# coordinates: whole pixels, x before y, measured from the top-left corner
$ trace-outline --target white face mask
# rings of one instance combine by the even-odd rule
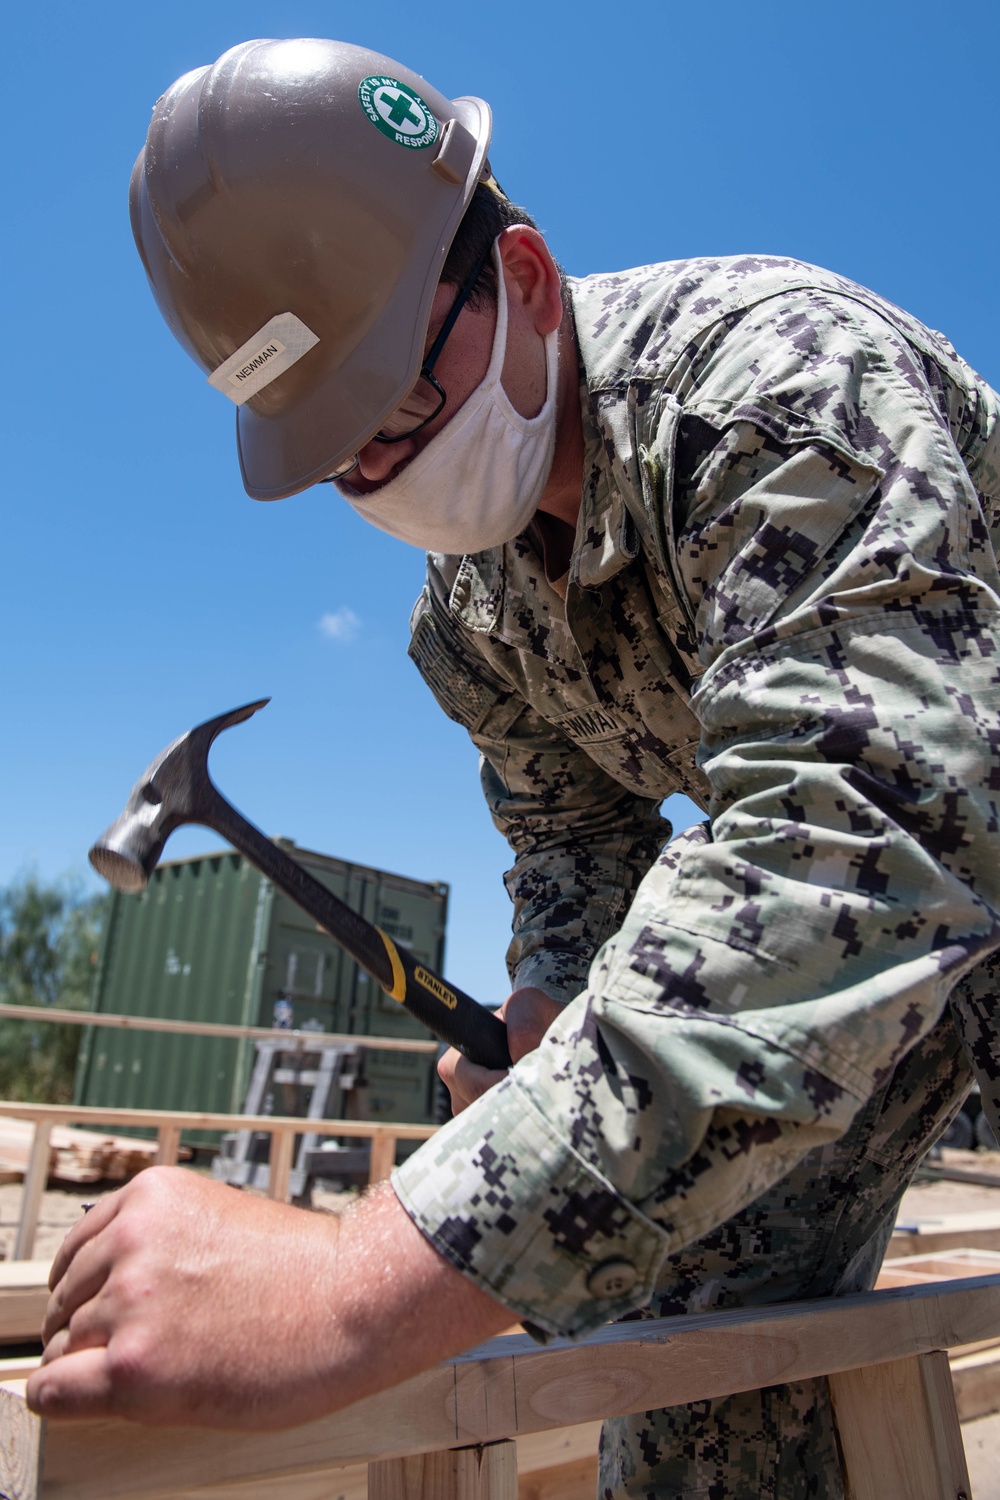
[[[524,418],[513,408],[500,383],[507,342],[507,300],[500,254],[494,245],[493,259],[497,270],[498,300],[496,329],[490,363],[484,379],[444,428],[394,477],[376,491],[362,495],[351,489],[348,478],[335,482],[338,490],[359,515],[383,531],[425,550],[456,554],[479,552],[511,540],[525,528],[537,508],[551,468],[555,444],[558,359],[558,328],[545,337],[547,387],[544,406],[534,418]]]

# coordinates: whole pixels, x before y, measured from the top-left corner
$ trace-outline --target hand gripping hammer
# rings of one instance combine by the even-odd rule
[[[511,1066],[504,1024],[472,998],[417,962],[408,950],[399,948],[387,934],[358,915],[238,812],[218,791],[208,774],[208,752],[218,733],[249,718],[270,700],[264,698],[203,723],[174,741],[153,761],[135,785],[124,811],[88,852],[92,865],[114,888],[127,893],[142,892],[171,832],[187,823],[204,825],[222,836],[305,911],[373,977],[380,986],[443,1041],[458,1048],[474,1062],[494,1070]]]

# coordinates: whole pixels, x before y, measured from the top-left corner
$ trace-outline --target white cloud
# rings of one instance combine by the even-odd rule
[[[342,642],[349,642],[355,638],[361,626],[361,621],[351,608],[345,605],[323,615],[318,622],[321,633],[330,639]]]

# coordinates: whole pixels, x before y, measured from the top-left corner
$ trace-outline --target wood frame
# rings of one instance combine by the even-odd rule
[[[611,1325],[577,1346],[559,1342],[542,1349],[524,1336],[502,1337],[337,1414],[289,1431],[236,1433],[148,1428],[112,1419],[45,1424],[27,1410],[22,1383],[0,1385],[0,1493],[13,1500],[171,1500],[188,1492],[220,1485],[228,1496],[289,1492],[296,1477],[331,1475],[352,1464],[377,1465],[382,1496],[410,1500],[511,1500],[509,1449],[497,1460],[409,1462],[414,1456],[482,1448],[529,1433],[641,1410],[699,1401],[791,1380],[829,1375],[842,1439],[845,1487],[850,1500],[954,1500],[970,1493],[947,1362],[937,1352],[1000,1334],[1000,1275],[804,1303]],[[428,1490],[423,1474],[447,1475],[451,1490]]]
[[[30,1260],[34,1247],[41,1196],[47,1179],[51,1130],[55,1124],[138,1125],[157,1129],[156,1165],[175,1165],[183,1129],[227,1131],[248,1129],[272,1134],[272,1158],[268,1197],[287,1202],[295,1136],[308,1130],[311,1134],[371,1139],[372,1145],[369,1182],[378,1182],[392,1173],[397,1140],[428,1140],[440,1127],[426,1124],[337,1119],[307,1120],[298,1116],[238,1115],[220,1113],[26,1104],[12,1101],[0,1101],[0,1115],[35,1122],[35,1134],[26,1177],[13,1260]]]
[[[30,1260],[34,1247],[41,1198],[47,1178],[49,1139],[54,1124],[150,1125],[158,1130],[155,1165],[176,1165],[182,1129],[253,1130],[272,1134],[272,1158],[267,1196],[287,1202],[295,1135],[305,1133],[306,1126],[297,1118],[293,1128],[292,1117],[259,1116],[86,1107],[26,1105],[0,1100],[0,1115],[35,1122],[35,1135],[24,1183],[24,1191],[13,1259]],[[411,1053],[436,1053],[439,1043],[415,1038],[384,1038],[375,1036],[291,1030],[284,1034],[269,1028],[69,1010],[52,1007],[0,1004],[0,1018],[182,1034],[273,1040],[277,1033],[290,1050],[313,1050],[324,1043]],[[395,1161],[396,1142],[401,1139],[428,1139],[436,1126],[338,1120],[308,1122],[308,1132],[315,1135],[370,1138],[371,1143],[370,1183],[388,1178]]]

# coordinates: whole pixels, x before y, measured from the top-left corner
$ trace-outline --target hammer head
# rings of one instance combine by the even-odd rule
[[[212,827],[212,809],[221,799],[209,777],[207,761],[210,746],[221,731],[247,719],[270,701],[265,697],[199,725],[174,741],[149,765],[133,789],[123,812],[88,852],[91,864],[113,887],[127,893],[140,893],[145,887],[171,832],[186,823],[200,823]]]

